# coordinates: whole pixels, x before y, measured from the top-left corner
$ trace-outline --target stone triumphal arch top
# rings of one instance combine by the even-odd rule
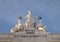
[[[42,24],[42,17],[40,15],[39,17],[33,16],[31,11],[29,10],[27,15],[25,17],[21,17],[23,16],[18,17],[18,24],[16,24],[13,28],[12,27],[10,31],[12,32],[8,34],[2,33],[0,33],[0,42],[60,42],[60,34],[51,34],[47,32],[46,27],[46,26]],[[26,22],[24,23],[21,21],[24,19],[26,19]],[[35,19],[38,19],[38,22],[36,24]]]

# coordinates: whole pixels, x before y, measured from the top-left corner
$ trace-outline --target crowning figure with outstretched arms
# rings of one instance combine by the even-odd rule
[[[34,24],[34,18],[36,18],[32,15],[30,10],[29,9],[27,16],[24,17],[27,19],[26,24],[25,22],[26,27],[33,26]]]

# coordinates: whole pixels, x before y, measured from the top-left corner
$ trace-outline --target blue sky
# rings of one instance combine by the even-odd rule
[[[14,24],[17,24],[18,17],[21,16],[25,16],[26,15],[28,10],[31,10],[33,15],[36,16],[40,16],[44,19],[41,20],[43,20],[43,24],[46,25],[47,29],[48,32],[53,33],[60,33],[60,0],[0,0],[0,33],[10,33],[10,29],[16,25]],[[37,20],[36,19],[36,21],[37,21]]]

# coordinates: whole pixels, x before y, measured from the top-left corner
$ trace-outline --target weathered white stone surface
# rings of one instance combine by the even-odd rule
[[[0,34],[0,42],[60,42],[60,34],[39,34],[41,35],[33,34],[25,34],[21,35],[23,34],[20,35],[18,32],[17,34],[15,33],[13,34]]]

